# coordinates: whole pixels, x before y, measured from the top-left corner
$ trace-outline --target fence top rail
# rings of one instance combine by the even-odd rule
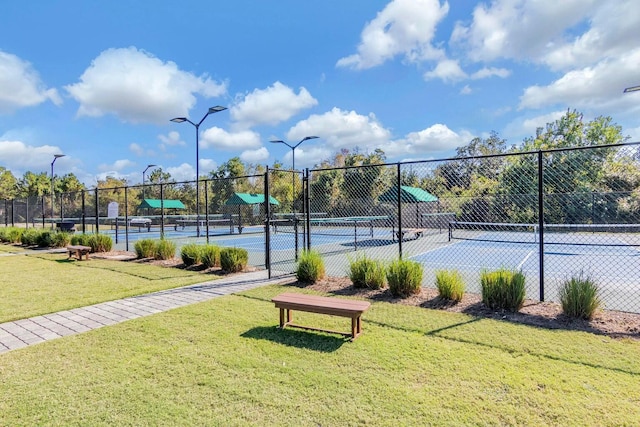
[[[440,159],[419,160],[391,163],[385,163],[370,165],[347,166],[309,169],[307,170],[312,173],[335,170],[341,170],[377,167],[388,167],[400,165],[409,165],[425,163],[435,163],[449,161],[458,161],[473,160],[491,158],[521,156],[553,153],[558,152],[601,149],[608,148],[615,148],[627,146],[635,146],[640,145],[640,141],[635,142],[629,142],[613,144],[599,145],[591,145],[575,147],[569,147],[548,149],[529,151],[511,151],[504,153],[500,153],[483,155],[460,157],[438,158]]]

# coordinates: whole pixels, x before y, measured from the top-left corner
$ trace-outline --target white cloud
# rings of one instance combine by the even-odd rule
[[[411,132],[405,138],[394,141],[386,147],[385,152],[392,157],[410,154],[425,156],[427,154],[453,150],[468,143],[474,136],[469,132],[464,130],[459,132],[455,132],[443,124],[435,124],[427,128],[417,132]]]
[[[111,164],[102,164],[98,166],[98,169],[103,172],[109,171],[113,171],[120,172],[128,168],[132,167],[136,165],[136,163],[127,159],[117,160]]]
[[[36,173],[50,171],[50,166],[55,154],[59,154],[63,152],[59,147],[46,145],[42,146],[31,146],[21,141],[11,140],[2,140],[0,143],[0,159],[2,159],[2,164],[15,175],[21,175],[28,171]],[[55,174],[60,176],[60,171],[66,171],[73,162],[68,155],[57,160],[55,164]]]
[[[175,131],[171,131],[166,135],[161,135],[163,134],[158,135],[158,138],[161,142],[159,146],[160,150],[164,152],[165,151],[172,147],[181,146],[186,146],[186,141],[182,140],[179,133]]]
[[[171,178],[178,182],[189,181],[194,181],[196,174],[195,169],[192,164],[183,163],[176,167],[168,167],[162,170],[171,175]]]
[[[173,117],[180,116],[187,116],[189,111],[196,103],[195,94],[208,98],[226,94],[226,84],[213,81],[206,75],[198,77],[191,73],[180,70],[176,64],[170,61],[165,62],[144,51],[129,46],[129,48],[109,49],[102,52],[83,73],[79,82],[65,87],[71,96],[79,102],[78,116],[100,117],[106,114],[113,114],[123,121],[135,123],[146,122],[163,124]]]
[[[638,30],[640,23],[640,17],[637,0],[619,0],[614,2],[598,2],[597,7],[589,17],[589,26],[588,30],[576,37],[567,39],[553,45],[543,59],[545,63],[555,70],[564,70],[576,67],[583,67],[598,61],[604,57],[615,57],[637,48]]]
[[[330,160],[337,151],[338,150],[332,150],[324,145],[317,145],[313,146],[302,146],[296,150],[296,169],[300,170],[307,167],[311,168],[322,163],[325,160]],[[292,162],[292,154],[289,150],[282,160],[283,164],[287,167],[291,166]]]
[[[269,158],[269,152],[264,146],[256,150],[246,150],[241,153],[240,158],[243,162],[250,163],[257,163],[265,161]]]
[[[212,159],[201,158],[200,160],[199,158],[199,172],[200,176],[208,174],[210,171],[215,170],[218,166],[216,162]],[[195,172],[194,175],[195,177]]]
[[[343,148],[352,149],[356,147],[364,149],[373,149],[381,147],[390,140],[390,132],[379,123],[373,114],[366,116],[358,114],[354,111],[344,111],[338,108],[333,108],[332,110],[321,115],[312,115],[308,118],[299,122],[288,131],[287,138],[293,144],[308,136],[317,136],[321,139],[308,142],[315,144],[320,143],[334,150],[339,150]]]
[[[144,148],[138,144],[136,143],[131,143],[129,146],[129,150],[138,156],[143,156],[144,154]]]
[[[546,124],[554,122],[562,117],[566,112],[566,110],[558,110],[560,111],[555,111],[529,118],[519,117],[511,122],[506,126],[504,131],[505,137],[511,140],[517,140],[518,143],[527,137],[535,137],[536,129],[540,127],[544,128]]]
[[[290,88],[277,81],[273,85],[265,89],[256,89],[244,97],[240,97],[241,101],[235,106],[230,109],[231,117],[238,123],[234,124],[239,128],[249,128],[256,125],[264,124],[275,125],[289,119],[303,110],[317,105],[318,101],[302,86],[297,94]]]
[[[591,16],[601,2],[597,0],[539,0],[535,1],[519,0],[493,0],[491,4],[481,3],[474,9],[472,23],[467,26],[461,22],[457,23],[451,37],[452,43],[464,46],[468,52],[469,58],[475,61],[490,61],[500,58],[512,58],[530,60],[542,60],[544,56],[554,44],[563,43],[564,37],[568,37],[567,31]]]
[[[254,149],[261,146],[260,137],[258,133],[247,130],[236,132],[228,132],[225,130],[217,127],[213,127],[205,130],[200,138],[200,148],[207,148],[236,151],[237,150]]]
[[[375,67],[402,54],[408,62],[415,62],[441,58],[443,54],[442,50],[434,47],[431,43],[434,36],[437,24],[448,14],[449,6],[446,1],[441,5],[438,0],[393,0],[370,22],[364,28],[361,35],[361,40],[356,53],[340,59],[335,66],[357,69],[365,69]]]
[[[0,51],[0,113],[9,113],[21,108],[34,106],[50,100],[56,105],[60,105],[62,101],[56,90],[48,88],[43,84],[37,71],[33,68],[31,64],[12,54]]]
[[[506,78],[511,74],[510,70],[504,69],[506,68],[485,67],[472,74],[470,78],[475,80],[480,79],[489,78],[495,76],[502,78]]]
[[[466,85],[460,90],[460,94],[463,95],[468,95],[472,93],[473,91],[469,85]]]
[[[440,79],[445,82],[454,82],[467,79],[468,77],[466,73],[460,67],[457,60],[445,59],[440,61],[432,71],[426,72],[423,76],[425,80],[436,79]]]
[[[640,48],[637,49],[614,59],[602,61],[592,67],[587,67],[570,71],[557,80],[546,86],[537,85],[526,88],[520,99],[519,108],[538,108],[557,104],[568,105],[577,108],[613,109],[619,111],[631,109],[637,111],[640,106],[636,100],[622,94],[626,82],[630,83],[637,82],[638,66],[640,62]]]

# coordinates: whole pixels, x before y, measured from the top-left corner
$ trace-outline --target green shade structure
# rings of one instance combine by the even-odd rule
[[[251,205],[260,204],[264,203],[265,199],[264,194],[242,193],[234,193],[234,195],[226,201],[225,205],[229,206],[244,205]],[[274,205],[278,205],[281,203],[271,196],[269,198],[270,204]]]
[[[409,203],[432,202],[438,201],[438,198],[430,193],[420,188],[408,186],[401,186],[400,191],[401,203]],[[398,201],[398,195],[397,188],[394,187],[382,194],[378,199],[382,202],[386,202],[393,203]]]
[[[175,200],[169,199],[162,201],[159,199],[144,199],[142,203],[138,207],[138,209],[159,209],[162,207],[166,209],[185,209],[184,204],[179,200]]]

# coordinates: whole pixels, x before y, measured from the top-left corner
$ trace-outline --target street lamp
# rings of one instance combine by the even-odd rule
[[[143,193],[143,201],[145,198],[145,174],[148,169],[152,167],[156,167],[158,165],[153,164],[149,164],[144,170],[142,173],[142,177]]]
[[[53,229],[54,220],[53,222],[54,214],[54,205],[55,197],[54,190],[55,192],[54,183],[54,164],[57,159],[66,156],[63,154],[55,154],[52,162],[51,163],[51,211],[52,227]]]
[[[196,130],[196,219],[197,237],[200,237],[199,212],[200,212],[199,205],[200,205],[199,200],[199,128],[203,121],[211,114],[226,110],[228,108],[221,106],[216,106],[214,107],[210,107],[208,111],[197,124],[191,121],[185,117],[179,117],[171,119],[172,122],[179,123],[187,122],[194,126]]]
[[[640,85],[636,86],[634,86],[625,88],[623,92],[626,93],[638,91],[640,91]]]
[[[274,143],[281,143],[287,146],[292,149],[292,169],[295,170],[295,149],[303,142],[307,140],[319,138],[318,136],[306,136],[300,141],[296,144],[295,145],[291,145],[288,143],[282,140],[272,140],[269,142]]]

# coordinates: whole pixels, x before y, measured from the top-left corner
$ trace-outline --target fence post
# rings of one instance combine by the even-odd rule
[[[205,223],[206,239],[206,243],[209,244],[209,224],[208,209],[209,205],[208,198],[208,181],[206,178],[204,181],[205,207]]]
[[[124,206],[125,212],[124,211],[125,226],[125,250],[129,252],[129,233],[128,210],[128,187],[125,187],[124,201],[125,207]],[[117,214],[116,217],[116,237],[117,235],[118,225]]]
[[[41,196],[41,200],[42,218],[42,228],[44,229],[46,225],[45,222],[45,203],[44,196],[45,195]],[[5,217],[6,215],[6,199],[5,201]]]
[[[264,179],[264,196],[265,210],[264,208],[265,216],[264,224],[265,230],[265,267],[268,272],[268,277],[270,280],[272,275],[271,266],[271,257],[270,226],[271,210],[270,206],[269,179],[269,165],[266,168]]]
[[[310,185],[309,172],[309,168],[305,168],[306,182],[306,194],[304,202],[306,205],[306,210],[305,227],[307,239],[307,251],[311,251],[311,235],[310,220],[311,216],[310,203]]]
[[[99,203],[98,205],[99,199],[98,193],[98,189],[96,186],[95,191],[95,218],[96,224],[95,233],[98,234],[99,232]]]
[[[540,149],[538,152],[538,223],[539,245],[539,297],[541,302],[545,300],[544,293],[544,189],[543,180],[544,176],[543,171],[543,153]]]
[[[82,198],[81,202],[82,210],[81,217],[82,229],[82,233],[86,235],[86,214],[85,210],[86,208],[85,199],[86,191],[82,189]]]
[[[164,215],[164,184],[160,182],[160,198],[161,220],[161,227],[160,234],[162,240],[164,237],[164,222],[165,224]],[[197,216],[196,219],[196,225],[197,223],[199,218]],[[198,238],[199,236],[199,231],[198,233]]]
[[[398,228],[399,255],[399,259],[402,259],[403,254],[403,250],[402,246],[403,242],[402,223],[401,188],[401,164],[397,162],[397,178],[396,182],[397,188],[397,206]]]

